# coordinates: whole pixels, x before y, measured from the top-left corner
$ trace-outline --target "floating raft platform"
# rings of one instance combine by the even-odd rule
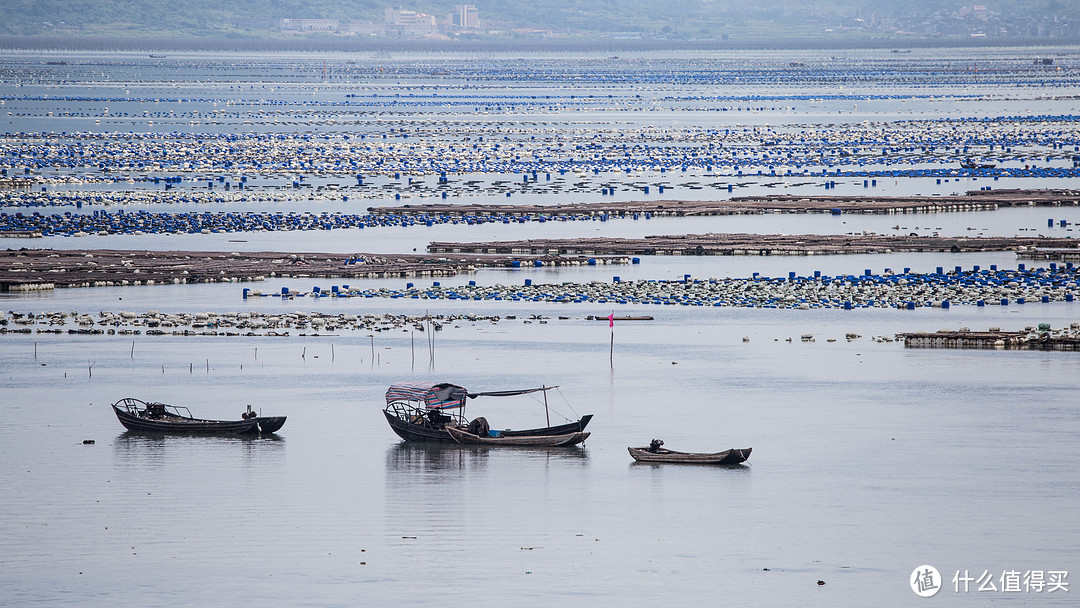
[[[640,239],[612,238],[541,239],[489,242],[431,242],[427,252],[449,254],[476,253],[516,255],[693,255],[733,256],[871,254],[903,252],[950,252],[1023,251],[1049,248],[1080,253],[1080,243],[1077,239],[1038,237],[975,237],[896,236],[873,234],[837,235],[768,235],[741,233],[709,233],[701,234],[647,236]]]
[[[505,256],[438,256],[410,254],[379,255],[365,254],[313,253],[172,251],[24,249],[0,251],[0,292],[47,290],[53,288],[263,281],[271,278],[351,278],[447,277],[489,266],[507,267],[524,260],[519,256],[512,260]],[[524,261],[536,266],[586,265],[592,260],[581,257],[548,256],[532,256]],[[627,258],[604,259],[607,264],[630,263]]]
[[[1037,248],[1037,249],[1025,251],[1018,251],[1017,255],[1019,259],[1040,260],[1063,261],[1070,261],[1075,262],[1080,261],[1080,248],[1059,249]]]
[[[584,214],[620,217],[645,216],[697,216],[777,213],[822,213],[835,214],[852,213],[895,214],[993,210],[1008,207],[1047,206],[1080,206],[1080,190],[1056,189],[1034,190],[1007,189],[970,191],[963,195],[939,196],[872,197],[868,196],[808,196],[780,195],[757,197],[737,197],[726,200],[708,201],[683,201],[679,200],[585,203],[550,205],[533,205],[433,204],[372,207],[367,210],[374,215],[444,215],[477,216],[487,215],[531,217],[575,216]]]
[[[905,347],[914,348],[998,349],[1080,351],[1080,325],[1075,323],[1067,330],[1052,331],[1045,323],[1038,328],[1027,328],[1023,331],[1002,331],[998,328],[991,328],[986,331],[974,331],[964,328],[955,331],[949,330],[942,330],[935,332],[918,332],[901,334]]]

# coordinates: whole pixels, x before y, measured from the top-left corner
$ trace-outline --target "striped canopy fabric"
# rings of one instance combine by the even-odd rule
[[[390,386],[386,393],[386,404],[401,401],[423,401],[427,409],[443,409],[464,407],[468,391],[464,388],[453,384],[445,383],[415,382],[417,383],[397,383]]]

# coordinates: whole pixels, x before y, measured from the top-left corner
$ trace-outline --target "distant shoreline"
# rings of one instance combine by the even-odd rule
[[[779,40],[774,38],[760,37],[729,40],[693,40],[582,38],[491,40],[408,40],[316,37],[282,39],[242,38],[131,37],[28,36],[0,35],[0,49],[6,52],[19,51],[62,51],[66,50],[131,51],[244,51],[257,52],[280,51],[313,52],[390,52],[617,52],[721,50],[901,49],[1020,47],[1064,47],[1080,45],[1080,39],[1044,38],[954,38],[946,39],[900,38],[847,39],[835,38],[800,38]]]

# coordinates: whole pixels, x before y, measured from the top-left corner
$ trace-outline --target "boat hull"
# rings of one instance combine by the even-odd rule
[[[194,419],[186,419],[182,421],[158,420],[133,415],[113,405],[113,409],[121,424],[130,431],[160,433],[207,434],[238,434],[259,433],[259,419],[251,419],[236,421],[225,421]]]
[[[651,452],[648,448],[637,448],[627,447],[628,451],[635,461],[642,462],[659,463],[698,464],[725,465],[734,465],[744,463],[749,457],[753,448],[737,449],[732,449],[716,453],[686,453],[661,448],[655,452]]]
[[[398,436],[407,441],[456,443],[445,427],[435,428],[411,423],[395,416],[388,411],[382,410],[391,428]],[[557,426],[529,429],[500,431],[500,435],[504,437],[526,437],[562,435],[578,432],[582,432],[591,420],[593,414],[588,414],[577,421]]]
[[[284,425],[287,418],[286,416],[276,416],[274,417],[257,418],[259,428],[262,433],[273,433],[280,429]]]
[[[539,447],[563,447],[576,445],[582,443],[589,437],[590,433],[586,432],[574,432],[565,434],[553,435],[509,436],[501,435],[497,437],[482,437],[459,428],[453,427],[447,427],[447,431],[456,442],[465,445],[494,446]]]

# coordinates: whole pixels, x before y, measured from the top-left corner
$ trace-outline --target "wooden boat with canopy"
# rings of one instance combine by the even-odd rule
[[[286,416],[262,417],[253,412],[249,404],[246,411],[241,414],[241,420],[213,420],[194,418],[187,407],[170,405],[156,402],[147,402],[129,397],[120,400],[112,405],[113,410],[121,424],[130,431],[157,433],[226,434],[247,434],[272,433],[280,429],[286,421]]]
[[[749,457],[753,448],[737,449],[731,449],[715,453],[690,453],[671,450],[660,447],[664,441],[654,439],[649,447],[635,448],[631,447],[627,448],[631,456],[638,462],[662,463],[700,464],[723,465],[734,465],[744,463]]]
[[[559,388],[554,386],[514,390],[471,392],[460,386],[448,383],[415,382],[393,384],[387,389],[385,397],[386,405],[383,412],[391,428],[398,436],[407,441],[430,442],[456,442],[447,428],[458,428],[480,438],[510,438],[562,436],[582,432],[591,420],[592,414],[583,416],[577,420],[554,426],[550,425],[550,410],[547,406],[547,391]],[[469,421],[464,412],[467,399],[476,399],[482,397],[505,397],[538,393],[543,393],[547,423],[545,427],[514,430],[492,430],[486,419],[481,416]]]

